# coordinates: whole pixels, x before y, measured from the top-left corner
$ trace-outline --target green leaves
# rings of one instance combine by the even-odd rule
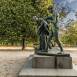
[[[2,40],[3,37],[5,41],[6,40],[21,40],[22,38],[23,37],[27,39],[27,38],[30,39],[28,38],[35,40],[37,39],[37,35],[35,31],[35,24],[34,26],[35,21],[33,20],[33,16],[35,15],[39,17],[44,17],[45,13],[47,13],[47,7],[51,4],[51,0],[0,0],[0,39]]]
[[[66,28],[63,33],[61,39],[62,42],[66,44],[71,44],[76,45],[77,43],[77,21],[70,21],[66,26]]]

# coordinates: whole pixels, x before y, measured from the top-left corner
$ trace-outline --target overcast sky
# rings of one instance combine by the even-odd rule
[[[53,0],[54,3],[64,3],[68,1],[68,6],[70,7],[77,12],[77,0]],[[72,12],[71,13],[70,12],[64,21],[66,22],[70,19],[72,19],[76,20],[75,14],[76,13]]]

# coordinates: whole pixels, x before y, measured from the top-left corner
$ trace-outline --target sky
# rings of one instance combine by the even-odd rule
[[[64,4],[68,1],[68,6],[70,7],[74,10],[76,11],[74,12],[77,12],[77,0],[54,0],[52,1],[56,4],[57,3],[61,3],[59,4],[63,3]],[[71,12],[71,14],[70,12],[64,20],[65,24],[69,19],[73,19],[76,20],[75,13],[73,12]]]

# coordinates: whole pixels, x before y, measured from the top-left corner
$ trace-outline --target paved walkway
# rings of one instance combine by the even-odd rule
[[[0,50],[21,50],[23,48],[19,46],[9,46],[11,47],[7,46],[0,46]],[[34,48],[32,47],[25,47],[25,50],[34,50]]]

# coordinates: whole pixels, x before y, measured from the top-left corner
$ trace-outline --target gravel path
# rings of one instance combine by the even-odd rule
[[[19,72],[24,64],[25,62],[27,57],[31,54],[33,54],[33,51],[26,51],[28,50],[23,51],[19,50],[19,51],[16,50],[15,52],[14,50],[10,51],[11,50],[7,51],[3,50],[4,51],[0,50],[0,77],[17,77],[19,73]],[[73,59],[73,64],[74,62],[77,66],[77,48],[72,48],[74,49],[70,48],[72,49],[68,48],[64,48],[64,50],[70,53]],[[29,47],[29,49],[30,49],[30,48]]]
[[[0,77],[17,77],[19,72],[24,64],[26,60],[26,56],[27,57],[32,53],[34,52],[31,51],[0,51]]]

